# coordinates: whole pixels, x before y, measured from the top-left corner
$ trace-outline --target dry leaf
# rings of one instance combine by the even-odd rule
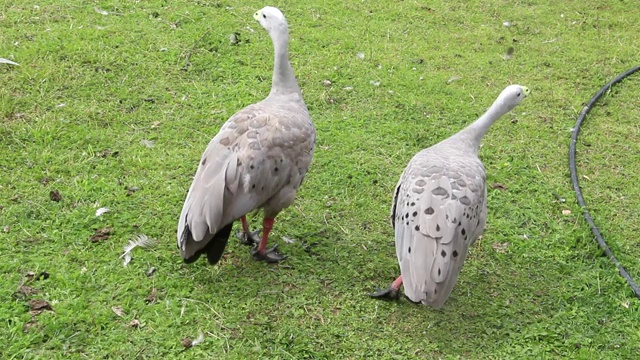
[[[148,277],[151,277],[155,272],[157,269],[155,267],[151,267],[146,273],[147,278]]]
[[[563,209],[562,212],[563,215],[570,215],[572,213],[571,210],[567,209]]]
[[[30,331],[32,329],[36,328],[38,325],[37,321],[34,319],[32,319],[32,320],[24,324],[22,329],[25,333]]]
[[[50,200],[55,202],[59,202],[61,199],[61,195],[59,191],[60,190],[52,190],[54,191],[50,191]]]
[[[124,317],[125,315],[125,313],[122,307],[120,306],[112,306],[111,308],[114,313],[118,316],[120,317]]]
[[[133,319],[129,324],[129,326],[135,328],[139,328],[141,325],[140,321],[136,319]]]
[[[156,128],[160,126],[161,122],[159,121],[154,121],[151,126],[151,128]]]
[[[192,340],[188,338],[183,338],[181,341],[182,346],[186,348],[188,348],[192,347]]]
[[[14,297],[21,298],[27,298],[39,292],[38,291],[38,290],[29,286],[23,285],[22,284],[14,294]]]
[[[623,307],[627,308],[628,309],[630,305],[630,301],[628,300],[625,301],[621,303]]]
[[[505,253],[506,251],[506,250],[510,244],[509,242],[505,242],[503,243],[495,243],[491,244],[492,247],[496,252],[501,253]]]
[[[41,313],[47,310],[52,311],[53,311],[52,307],[51,306],[47,301],[40,299],[33,299],[29,301],[29,313],[33,316],[39,315]]]
[[[514,52],[514,47],[509,47],[507,50],[507,51],[503,58],[506,60],[509,60],[512,56]]]
[[[157,298],[157,292],[156,288],[152,288],[151,292],[150,293],[146,299],[145,297],[145,303],[150,304],[152,304],[156,302]]]
[[[90,241],[94,243],[101,241],[104,241],[109,239],[111,232],[111,228],[103,228],[101,229],[96,229],[94,233],[90,238]]]
[[[188,338],[184,338],[181,340],[181,344],[186,348],[189,348],[197,345],[203,342],[204,340],[204,334],[201,332],[199,332],[197,339],[193,340],[192,340]]]
[[[507,188],[504,184],[500,183],[494,183],[490,185],[492,189],[505,190],[507,190]]]

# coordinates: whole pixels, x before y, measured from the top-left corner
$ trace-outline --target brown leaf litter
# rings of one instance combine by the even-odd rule
[[[111,234],[111,228],[107,227],[108,228],[96,229],[94,233],[90,238],[90,242],[94,243],[108,240]]]

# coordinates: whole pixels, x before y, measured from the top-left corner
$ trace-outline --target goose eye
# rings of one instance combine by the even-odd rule
[[[264,14],[262,15],[264,19],[266,19],[266,15]]]
[[[517,94],[517,97],[520,97],[521,93],[519,91]]]

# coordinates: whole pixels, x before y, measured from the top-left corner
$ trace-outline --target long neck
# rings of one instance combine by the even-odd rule
[[[503,106],[499,100],[496,100],[490,108],[480,117],[461,131],[457,135],[462,142],[477,153],[481,141],[484,136],[492,124],[506,113],[511,110]]]
[[[271,36],[275,52],[274,59],[274,67],[271,90],[269,96],[290,94],[292,93],[296,93],[300,94],[301,92],[296,80],[293,70],[288,58],[288,49],[289,35],[286,27],[282,32],[274,31]]]

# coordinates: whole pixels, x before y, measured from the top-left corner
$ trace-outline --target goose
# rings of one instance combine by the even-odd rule
[[[270,93],[265,99],[242,109],[229,118],[208,145],[202,156],[182,209],[177,230],[177,246],[185,263],[192,263],[205,253],[210,265],[215,265],[220,259],[226,246],[234,222],[239,218],[242,224],[243,244],[254,245],[251,251],[254,259],[274,263],[286,258],[277,252],[277,246],[267,249],[268,237],[278,213],[292,204],[308,170],[314,153],[316,132],[288,57],[289,32],[287,22],[282,12],[275,7],[265,7],[255,13],[254,17],[271,37],[274,49],[274,68]],[[260,231],[250,232],[245,215],[257,209],[263,209],[263,220],[262,237],[258,238]]]
[[[519,85],[510,85],[503,90],[491,106],[481,117],[458,133],[416,154],[406,167],[395,189],[391,212],[391,222],[395,232],[396,255],[400,266],[401,274],[388,288],[369,295],[375,298],[393,299],[398,297],[400,286],[404,285],[405,296],[412,302],[425,304],[437,309],[441,308],[448,298],[457,280],[469,248],[483,232],[487,217],[487,193],[485,168],[478,155],[481,140],[493,123],[521,103],[530,92],[529,88]]]

